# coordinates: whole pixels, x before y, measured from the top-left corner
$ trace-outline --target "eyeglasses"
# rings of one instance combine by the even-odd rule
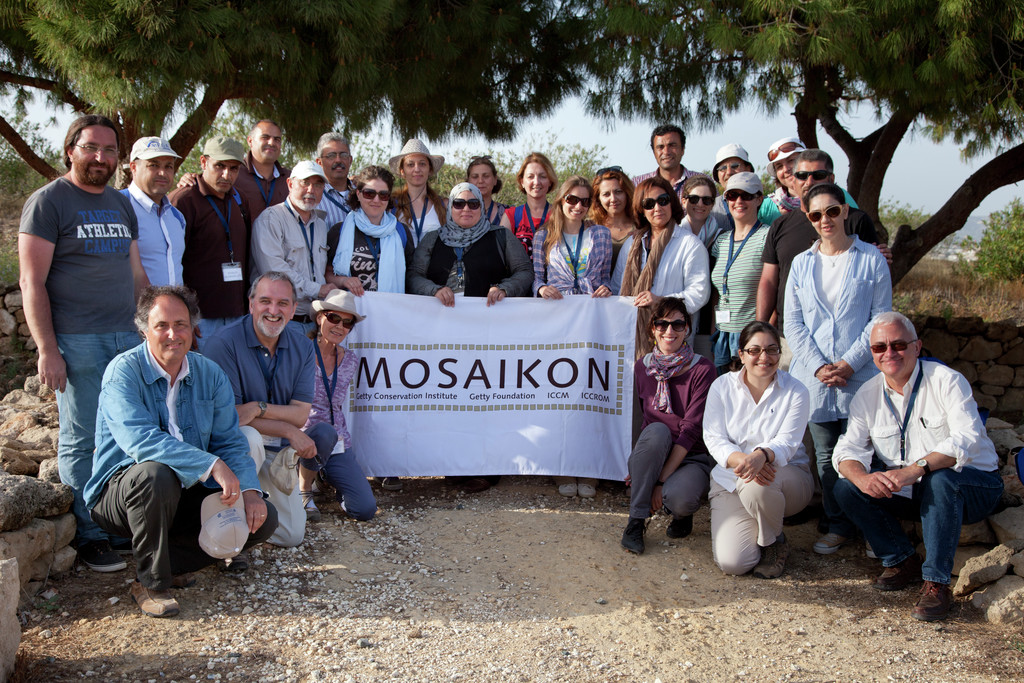
[[[378,198],[382,201],[387,201],[392,193],[388,190],[380,190],[366,189],[364,188],[359,191],[361,196],[365,199],[372,200]]]
[[[470,161],[467,167],[470,167],[474,165],[479,162],[484,162],[491,161],[492,157],[491,155],[484,155],[480,156],[476,156],[470,159]]]
[[[768,155],[769,162],[773,161],[781,154],[791,152],[801,147],[798,144],[790,142],[782,144],[779,148],[769,150]]]
[[[756,358],[761,356],[762,352],[769,357],[777,357],[781,355],[781,347],[773,345],[768,347],[752,346],[741,350],[746,354]]]
[[[654,209],[655,205],[662,206],[662,207],[667,206],[671,203],[671,197],[667,194],[662,194],[655,198],[647,198],[642,201],[641,205],[644,210],[650,210]]]
[[[623,173],[623,170],[621,166],[610,166],[599,169],[595,172],[595,176],[600,176],[606,173],[611,172]]]
[[[687,326],[684,320],[675,320],[659,319],[652,322],[654,328],[660,332],[665,332],[671,325],[672,331],[679,333],[685,330]]]
[[[732,162],[728,163],[723,163],[718,165],[715,170],[720,172],[726,169],[736,171],[741,168],[743,164],[740,162]]]
[[[731,202],[740,199],[744,201],[752,201],[757,195],[740,190],[734,189],[726,192],[724,196],[726,200]]]
[[[340,324],[347,329],[352,329],[356,323],[355,318],[348,317],[344,317],[340,314],[335,312],[326,312],[325,316],[329,323],[336,325]]]
[[[687,195],[686,198],[690,205],[697,205],[698,203],[702,203],[706,206],[712,206],[715,201],[714,197],[705,196],[697,195]]]
[[[563,200],[567,205],[571,206],[575,206],[578,204],[582,206],[582,208],[588,208],[591,204],[591,200],[588,196],[588,198],[579,197],[571,194],[565,196]]]
[[[813,211],[807,212],[807,218],[813,223],[819,223],[824,215],[834,219],[840,215],[842,211],[843,205],[836,204],[828,207],[823,211]]]
[[[832,171],[824,170],[816,170],[812,171],[797,171],[793,174],[797,179],[802,181],[806,180],[810,177],[817,181],[826,180],[832,173]]]
[[[898,340],[891,341],[887,343],[883,342],[875,343],[870,345],[871,352],[875,354],[882,354],[886,352],[887,348],[891,348],[894,352],[902,352],[906,350],[908,346],[917,340],[915,339],[910,341]]]
[[[326,154],[321,155],[321,159],[332,161],[339,158],[342,159],[351,159],[352,155],[348,152],[331,152]]]
[[[116,156],[118,152],[118,148],[110,146],[106,147],[101,147],[90,144],[81,145],[76,143],[75,146],[83,150],[86,154],[95,156],[97,153],[101,153],[105,156]]]
[[[467,207],[472,210],[476,210],[480,208],[481,204],[480,200],[474,199],[464,199],[458,198],[451,201],[452,207],[457,210],[461,210],[467,208]]]

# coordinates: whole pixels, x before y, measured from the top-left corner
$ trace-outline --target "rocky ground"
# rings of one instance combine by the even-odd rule
[[[786,528],[793,550],[787,574],[775,581],[725,576],[712,564],[708,510],[698,513],[693,536],[677,542],[665,538],[666,517],[657,517],[648,531],[648,552],[637,558],[619,547],[628,498],[623,487],[603,483],[595,501],[561,498],[545,478],[506,477],[495,490],[464,496],[435,479],[408,480],[404,492],[379,494],[380,515],[370,523],[348,521],[333,502],[323,505],[324,520],[311,526],[301,549],[264,547],[254,552],[254,566],[240,578],[210,568],[198,574],[198,584],[179,593],[181,615],[163,621],[143,616],[127,596],[133,570],[105,575],[82,569],[50,585],[21,616],[26,623],[15,680],[242,681],[706,681],[991,681],[1024,679],[1024,637],[1019,627],[992,625],[961,599],[947,622],[929,625],[909,618],[916,592],[882,594],[870,588],[867,580],[881,570],[877,561],[867,559],[861,543],[826,558],[809,551],[816,534],[814,521]]]

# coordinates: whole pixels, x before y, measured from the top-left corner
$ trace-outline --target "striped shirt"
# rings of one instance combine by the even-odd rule
[[[721,233],[711,248],[710,253],[716,260],[711,276],[712,283],[719,296],[718,308],[729,312],[729,322],[716,322],[716,327],[723,332],[740,332],[746,325],[755,320],[757,291],[763,265],[761,259],[768,232],[768,226],[757,223],[753,233],[748,235],[745,246],[742,240],[734,241],[731,252],[736,257],[728,271],[728,282],[725,277],[727,263],[730,259],[730,238],[735,232],[731,230]]]
[[[681,179],[672,185],[679,198],[685,212],[686,204],[682,188],[686,180],[695,176],[707,175],[702,173],[688,169],[683,166],[681,168],[683,173]],[[660,169],[651,172],[636,176],[631,180],[636,188],[641,182],[654,177],[659,174]]]
[[[340,192],[332,186],[328,184],[325,188],[322,200],[317,208],[326,212],[326,224],[328,229],[340,223],[343,223],[345,218],[351,210],[347,202],[349,191]]]

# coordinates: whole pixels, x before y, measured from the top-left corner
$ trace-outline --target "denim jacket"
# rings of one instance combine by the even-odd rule
[[[92,475],[84,491],[85,503],[90,510],[97,504],[108,481],[116,472],[137,462],[157,461],[171,467],[186,488],[195,485],[218,457],[226,463],[239,480],[241,490],[261,490],[246,438],[240,431],[233,392],[226,376],[216,363],[194,352],[188,353],[189,374],[182,379],[177,398],[177,420],[183,441],[178,441],[168,431],[168,413],[165,400],[168,389],[168,382],[158,374],[147,359],[146,342],[114,358],[107,367],[102,381],[96,427],[96,446]],[[213,488],[218,486],[211,478],[205,483]]]
[[[886,261],[875,246],[863,242],[854,234],[850,257],[835,310],[830,312],[820,297],[814,282],[814,251],[820,243],[794,257],[787,284],[784,331],[793,353],[790,373],[806,386],[810,395],[810,422],[827,422],[847,418],[853,396],[859,387],[878,372],[872,360],[869,347],[870,321],[879,313],[890,311],[892,306],[891,279]],[[813,375],[821,365],[845,360],[855,372],[844,387],[827,387]]]

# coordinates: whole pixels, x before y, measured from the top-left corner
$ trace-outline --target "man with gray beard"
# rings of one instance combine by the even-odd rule
[[[256,282],[262,274],[272,271],[286,273],[296,287],[296,311],[293,319],[307,330],[311,328],[311,302],[322,297],[340,285],[327,281],[327,227],[324,210],[317,208],[321,201],[327,179],[322,167],[311,161],[302,161],[296,165],[287,181],[288,195],[285,201],[265,209],[254,222],[251,244],[252,267],[251,281]]]

